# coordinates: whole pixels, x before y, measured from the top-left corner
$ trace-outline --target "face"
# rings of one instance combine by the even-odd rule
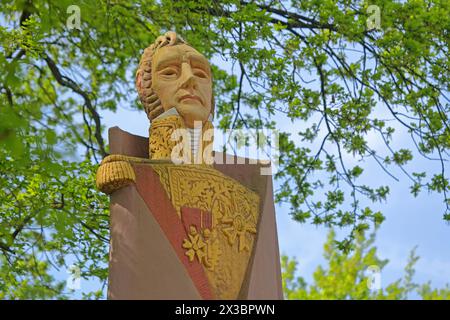
[[[212,81],[209,63],[206,58],[191,47],[182,43],[182,45],[168,46],[158,49],[153,57],[152,64],[152,87],[159,98],[165,112],[174,106],[183,118],[187,127],[194,127],[194,121],[206,122],[211,111],[212,89]]]

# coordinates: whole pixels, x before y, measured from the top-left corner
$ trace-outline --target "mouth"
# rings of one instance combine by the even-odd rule
[[[181,102],[187,100],[195,100],[201,103],[202,103],[201,99],[197,96],[193,95],[186,95],[182,96],[179,100]]]

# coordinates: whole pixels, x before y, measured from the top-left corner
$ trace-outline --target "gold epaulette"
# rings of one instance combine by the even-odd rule
[[[134,163],[149,163],[153,162],[148,159],[114,154],[116,155],[110,155],[104,158],[99,167],[96,174],[96,185],[99,190],[107,194],[110,194],[117,190],[130,184],[135,183],[136,179],[135,173],[131,164]]]

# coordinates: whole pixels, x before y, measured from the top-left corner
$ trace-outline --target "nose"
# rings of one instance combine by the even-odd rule
[[[180,84],[181,88],[194,88],[196,83],[195,82],[195,77],[193,73],[192,74],[192,69],[189,63],[182,63],[181,70]]]

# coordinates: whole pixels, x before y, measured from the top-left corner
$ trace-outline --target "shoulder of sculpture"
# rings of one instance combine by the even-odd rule
[[[129,157],[118,155],[110,155],[105,158],[101,163],[97,171],[96,176],[96,185],[99,190],[107,194],[110,194],[117,190],[130,184],[135,182],[136,179],[134,171],[129,160],[127,158]]]
[[[103,159],[96,173],[96,185],[99,190],[107,194],[111,194],[115,191],[136,182],[136,178],[132,163],[147,163],[152,162],[148,159],[116,154],[109,155]]]
[[[129,156],[118,154],[112,154],[104,158],[100,164],[96,174],[96,185],[99,190],[107,194],[111,194],[115,191],[136,182],[136,176],[133,165],[140,164],[149,164],[151,165],[168,163],[168,161],[163,159],[157,160]]]

